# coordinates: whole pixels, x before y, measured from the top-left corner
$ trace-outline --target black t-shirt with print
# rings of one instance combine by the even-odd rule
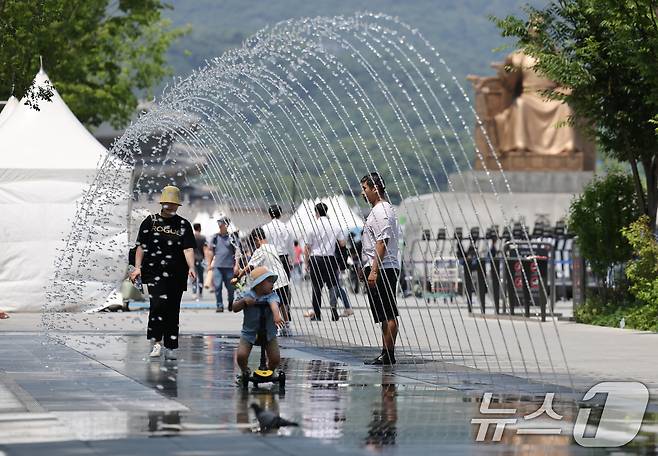
[[[183,253],[185,249],[197,247],[193,230],[190,222],[178,215],[166,218],[158,214],[147,217],[140,226],[137,243],[141,245],[144,252],[144,257],[141,266],[143,281],[148,284],[156,284],[162,280],[170,280],[183,289],[187,289],[187,282],[188,266]]]

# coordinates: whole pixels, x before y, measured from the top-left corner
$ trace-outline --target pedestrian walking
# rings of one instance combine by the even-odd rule
[[[272,221],[262,226],[262,230],[267,243],[275,247],[277,253],[284,272],[289,282],[291,277],[291,253],[293,253],[293,236],[285,223],[281,222],[282,210],[278,204],[273,204],[267,209]],[[290,315],[289,311],[291,304],[291,295],[290,288],[287,284],[285,287],[278,288],[282,307],[282,313],[286,322],[290,322]]]
[[[390,365],[395,364],[395,345],[398,332],[397,286],[399,274],[398,250],[399,232],[395,210],[388,200],[385,190],[385,182],[377,172],[372,172],[361,179],[362,195],[372,207],[365,223],[362,238],[362,258],[364,266],[364,277],[366,281],[369,303],[374,322],[381,324],[382,336],[382,351],[380,355],[372,360],[365,361],[365,364],[380,365]]]
[[[221,216],[217,221],[218,225],[218,232],[212,237],[211,242],[207,251],[206,261],[209,266],[212,264],[213,283],[216,300],[216,312],[224,312],[223,289],[224,285],[227,290],[228,311],[231,311],[234,299],[234,286],[230,283],[236,271],[236,254],[240,253],[239,244],[239,240],[235,234],[230,234],[228,230],[230,222],[229,218],[225,216]]]
[[[206,256],[207,245],[207,240],[205,236],[201,234],[201,226],[198,222],[193,225],[196,246],[194,250],[195,268],[197,276],[196,280],[193,283],[193,292],[197,301],[198,301],[202,298],[204,277],[204,260]]]
[[[159,214],[150,215],[140,224],[135,255],[135,268],[130,274],[130,281],[136,282],[139,277],[146,286],[150,301],[147,336],[153,343],[149,356],[153,358],[160,357],[163,344],[166,359],[177,359],[174,350],[178,348],[180,303],[183,293],[186,289],[188,277],[195,281],[196,275],[194,257],[195,240],[191,224],[176,213],[181,204],[180,190],[173,186],[165,186],[160,197],[161,210]]]
[[[335,292],[337,263],[334,255],[337,242],[341,247],[345,246],[344,233],[338,224],[333,222],[327,217],[328,207],[323,202],[315,205],[315,224],[306,235],[305,258],[306,266],[310,274],[312,286],[312,302],[313,310],[305,315],[313,321],[321,321],[321,297],[322,289],[325,285],[331,294]],[[336,307],[331,307],[332,320],[337,321],[339,317]]]
[[[335,251],[335,255],[337,266],[335,273],[335,286],[332,293],[330,293],[330,308],[337,308],[337,299],[340,298],[344,307],[343,317],[348,317],[354,314],[345,288],[343,284],[342,274],[347,270],[348,266],[347,262],[348,252],[347,246],[342,247],[337,243]]]
[[[303,250],[300,245],[298,240],[293,241],[293,280],[303,280]]]

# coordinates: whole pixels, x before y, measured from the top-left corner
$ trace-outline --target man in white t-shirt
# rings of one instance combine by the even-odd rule
[[[345,246],[345,236],[340,226],[330,220],[327,216],[328,206],[322,202],[315,205],[315,221],[306,235],[305,257],[307,270],[310,274],[312,285],[312,299],[313,311],[308,314],[312,321],[321,321],[321,299],[322,287],[326,285],[330,293],[335,293],[336,281],[336,272],[338,265],[335,256],[336,245]],[[336,307],[332,307],[332,321],[337,321],[339,317]]]
[[[268,243],[276,248],[280,260],[289,281],[291,277],[291,261],[290,256],[293,251],[293,237],[288,228],[280,219],[282,214],[281,208],[278,204],[274,204],[269,207],[268,211],[272,221],[262,226],[263,231]],[[291,297],[290,288],[288,287],[279,295],[284,309],[290,309],[291,301]]]
[[[391,365],[396,363],[394,352],[398,330],[397,287],[400,266],[398,258],[399,242],[399,230],[395,210],[387,199],[384,182],[377,172],[372,172],[361,179],[362,195],[372,207],[364,225],[362,239],[362,257],[370,307],[374,322],[381,324],[382,332],[382,354],[376,358],[365,362],[366,364],[381,365]]]
[[[282,298],[283,295],[289,295],[289,280],[284,267],[280,260],[276,247],[268,243],[263,228],[256,228],[250,233],[249,240],[250,244],[255,248],[247,265],[244,269],[238,269],[237,273],[233,281],[235,283],[243,276],[258,267],[263,266],[276,275],[277,279],[274,284],[273,289],[279,296],[279,308],[285,325],[280,333],[281,336],[290,336],[290,310]]]

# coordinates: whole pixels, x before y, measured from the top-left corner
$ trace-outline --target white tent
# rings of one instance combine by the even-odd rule
[[[199,212],[193,220],[192,223],[199,223],[201,226],[201,233],[208,239],[210,239],[212,235],[218,231],[218,226],[216,220],[217,219],[207,212]]]
[[[338,223],[345,233],[355,228],[361,228],[363,225],[363,218],[357,213],[351,209],[345,197],[336,195],[330,197],[318,198],[314,200],[308,199],[304,200],[288,221],[287,226],[292,233],[294,238],[299,240],[302,244],[307,233],[313,230],[316,225],[315,212],[314,208],[317,203],[322,202],[326,204],[328,208],[327,216],[332,220]]]
[[[201,226],[201,232],[209,242],[213,235],[218,232],[218,226],[217,221],[219,218],[228,216],[231,221],[228,228],[229,232],[232,233],[238,230],[238,228],[234,223],[230,216],[225,212],[217,210],[210,214],[207,212],[199,212],[193,220],[192,223],[199,223]]]
[[[17,98],[12,95],[9,99],[0,113],[0,125],[2,125],[10,116],[18,106],[19,102]]]
[[[117,159],[109,155],[105,149],[76,118],[50,83],[42,69],[35,78],[33,87],[53,90],[52,100],[38,100],[38,111],[21,100],[0,126],[0,205],[5,221],[0,228],[0,309],[14,311],[37,311],[48,305],[58,309],[74,309],[95,306],[104,301],[125,273],[129,201],[130,169]],[[53,296],[52,289],[59,282],[59,294]]]

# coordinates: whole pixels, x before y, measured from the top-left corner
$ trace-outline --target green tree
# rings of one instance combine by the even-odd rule
[[[630,290],[633,294],[637,298],[646,303],[658,305],[658,243],[647,225],[648,220],[644,216],[622,230],[622,235],[628,240],[634,251],[634,257],[629,263],[626,270],[627,277],[633,282]]]
[[[39,55],[43,57],[44,66],[64,99],[79,119],[88,126],[96,126],[105,120],[117,127],[127,123],[137,107],[137,95],[139,91],[147,91],[168,74],[165,57],[170,44],[186,31],[180,28],[172,28],[168,20],[162,19],[162,11],[168,6],[160,0],[0,0],[0,99],[6,99],[13,93],[20,97],[28,89],[39,66]]]
[[[652,122],[658,112],[658,24],[656,18],[657,0],[562,0],[552,2],[543,9],[526,6],[527,19],[510,16],[504,19],[494,19],[505,37],[516,37],[519,47],[539,60],[537,70],[563,87],[546,96],[568,101],[579,118],[591,120],[590,129],[605,152],[621,161],[630,163],[633,173],[635,190],[644,213],[649,216],[650,226],[655,226],[658,203],[658,135]],[[644,175],[646,186],[641,182]]]
[[[617,326],[623,317],[627,327],[636,329],[658,331],[658,243],[649,227],[649,219],[644,214],[640,218],[621,230],[622,234],[627,240],[632,249],[633,256],[626,264],[625,274],[632,284],[628,290],[622,290],[612,299],[608,296],[593,295],[588,297],[587,302],[576,310],[574,314],[577,322],[607,326]]]
[[[605,278],[609,269],[614,266],[628,261],[632,256],[632,249],[626,238],[622,234],[621,230],[636,220],[640,215],[635,196],[635,191],[632,177],[619,171],[613,171],[602,177],[596,178],[587,185],[582,194],[573,201],[570,207],[569,220],[569,230],[576,234],[578,244],[583,255],[589,262],[593,272],[606,283]]]

